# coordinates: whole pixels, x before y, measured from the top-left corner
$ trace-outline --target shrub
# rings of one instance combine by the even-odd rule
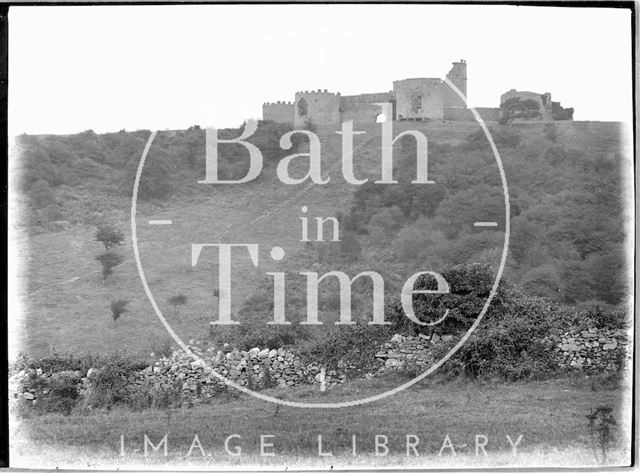
[[[315,363],[323,366],[328,370],[339,370],[345,373],[348,378],[357,377],[378,368],[380,364],[374,356],[383,343],[387,341],[393,332],[391,326],[369,325],[365,322],[359,322],[353,325],[334,327],[325,338],[304,343],[297,347],[297,354],[308,363]]]
[[[187,298],[188,297],[183,294],[179,294],[169,298],[168,301],[169,304],[174,307],[174,315],[178,316],[178,307],[186,304],[187,302]]]
[[[425,218],[421,218],[412,224],[405,227],[399,231],[392,244],[395,256],[402,261],[428,260],[430,267],[436,268],[442,264],[442,257],[446,245],[446,241],[442,232],[437,230],[433,224]]]
[[[138,384],[135,389],[128,391],[125,403],[129,408],[134,410],[153,409],[161,409],[181,406],[182,392],[182,387],[180,383],[166,385],[162,385],[149,379],[144,379],[141,384]]]
[[[131,395],[126,386],[126,380],[147,366],[146,361],[133,355],[122,352],[116,352],[109,354],[88,354],[78,355],[53,353],[53,355],[41,358],[29,358],[22,355],[11,368],[11,372],[25,371],[29,373],[21,388],[35,391],[37,402],[32,406],[35,413],[55,412],[69,414],[81,403],[86,407],[97,408],[110,407],[116,403],[128,401]],[[79,383],[82,377],[87,375],[90,368],[97,369],[88,381],[88,390],[82,398]],[[42,370],[42,374],[38,374],[38,370]]]
[[[102,224],[98,226],[98,227],[94,237],[96,241],[101,242],[104,246],[106,251],[107,251],[120,245],[123,243],[125,238],[124,233],[113,225],[107,224]]]
[[[562,322],[563,314],[559,307],[545,299],[526,296],[515,290],[509,290],[502,298],[502,306],[500,311],[491,310],[469,339],[442,368],[446,371],[473,377],[484,376],[496,376],[509,380],[515,380],[534,377],[545,377],[557,370],[558,362],[557,355],[553,348],[553,343],[549,337]],[[455,341],[437,346],[434,356],[438,359],[452,348]]]
[[[441,318],[446,310],[450,310],[447,318],[438,325],[430,326],[417,325],[405,316],[404,311],[399,301],[390,301],[387,307],[387,319],[391,321],[395,330],[402,333],[412,334],[425,332],[454,333],[467,330],[480,313],[491,291],[494,281],[494,275],[488,265],[474,264],[464,264],[445,269],[441,273],[447,282],[450,290],[448,294],[416,294],[413,298],[413,307],[415,316],[422,322],[433,322]],[[504,289],[499,285],[491,305],[491,313],[486,315],[499,314],[503,309]],[[422,276],[415,282],[414,289],[436,290],[437,286],[436,280],[431,276]]]
[[[113,320],[118,320],[123,313],[126,312],[126,307],[130,301],[126,300],[116,300],[111,302],[110,306],[112,314]]]
[[[173,188],[171,180],[171,161],[167,153],[161,150],[157,150],[153,153],[149,153],[146,159],[139,182],[138,191],[138,198],[142,200],[157,199],[163,199],[170,195]],[[135,154],[130,160],[125,169],[124,176],[120,188],[130,196],[132,193],[140,157]]]
[[[106,280],[107,277],[113,273],[113,269],[117,266],[122,263],[122,258],[119,254],[111,252],[107,252],[109,253],[102,254],[94,258],[101,263],[102,267],[102,272],[103,280]]]
[[[116,352],[100,359],[98,366],[95,366],[96,370],[88,380],[89,384],[88,389],[84,396],[84,407],[91,408],[105,408],[109,409],[117,404],[125,404],[129,401],[131,394],[129,383],[131,377],[136,376],[138,372],[146,367],[147,363],[123,352]]]
[[[588,322],[587,323],[597,328],[605,328],[617,330],[623,330],[629,327],[630,321],[628,315],[624,310],[620,310],[607,304],[594,302],[587,305],[586,309],[579,311],[577,317]]]
[[[602,464],[606,465],[608,452],[615,442],[617,423],[612,413],[614,409],[609,406],[601,405],[591,410],[591,411],[586,417],[588,420],[588,425],[596,459],[598,459],[598,455],[595,452],[599,450],[600,457],[599,459]]]

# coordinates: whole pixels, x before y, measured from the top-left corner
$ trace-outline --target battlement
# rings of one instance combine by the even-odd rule
[[[284,123],[293,125],[295,112],[294,102],[284,101],[279,101],[275,102],[269,102],[263,103],[263,119],[280,123]]]
[[[293,106],[294,104],[294,102],[288,101],[277,101],[275,102],[267,102],[263,103],[263,106],[286,105]]]
[[[337,93],[330,92],[329,93],[327,89],[319,89],[316,91],[313,90],[309,91],[297,91],[295,94],[296,98],[301,95],[307,95],[326,96],[337,97],[341,96],[340,92],[335,92]]]

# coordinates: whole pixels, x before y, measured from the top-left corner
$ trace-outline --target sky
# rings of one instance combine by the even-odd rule
[[[280,100],[293,101],[295,91],[325,89],[345,95],[390,91],[394,80],[412,77],[444,77],[454,61],[467,60],[468,105],[498,107],[500,95],[510,89],[552,93],[552,99],[575,109],[575,120],[632,121],[631,12],[623,9],[463,5],[170,5],[164,6],[73,6],[43,7],[11,6],[9,13],[9,134],[74,133],[90,129],[99,132],[145,129],[182,129],[194,125],[224,127],[240,125],[245,118],[260,118],[262,103]]]

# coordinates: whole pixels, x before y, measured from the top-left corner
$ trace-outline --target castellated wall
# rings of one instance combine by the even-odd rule
[[[295,111],[293,102],[278,101],[273,103],[264,103],[262,109],[262,114],[263,120],[270,120],[279,123],[294,124],[294,119]]]
[[[326,90],[296,92],[295,97],[294,112],[294,126],[297,128],[303,128],[307,120],[311,120],[316,125],[328,125],[340,123],[341,118],[340,113],[341,98],[340,94],[330,93]]]
[[[340,109],[342,122],[351,121],[362,124],[375,123],[382,110],[380,105],[375,105],[381,103],[394,103],[393,91],[389,92],[368,94],[363,94],[351,96],[342,96]],[[386,117],[387,120],[393,120],[395,117]]]
[[[396,120],[409,119],[443,119],[443,111],[444,107],[443,94],[443,83],[441,79],[437,78],[415,78],[396,81],[393,84],[394,93],[396,100]]]

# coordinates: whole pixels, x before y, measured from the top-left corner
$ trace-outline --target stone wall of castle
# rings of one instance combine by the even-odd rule
[[[444,113],[443,81],[438,78],[415,78],[396,81],[392,82],[396,101],[396,120],[411,119],[443,119]]]
[[[381,107],[376,104],[383,103],[394,103],[394,95],[391,90],[390,92],[367,94],[363,94],[352,96],[342,96],[340,109],[342,122],[351,121],[364,124],[375,123],[378,117],[381,113]],[[384,117],[388,120],[392,120],[394,117]]]
[[[284,123],[293,125],[295,118],[295,111],[293,102],[278,101],[273,103],[264,103],[262,109],[262,114],[263,120],[268,120],[280,123]]]
[[[296,92],[295,96],[294,111],[294,126],[297,128],[303,128],[307,120],[311,120],[315,125],[328,125],[340,123],[341,119],[340,111],[341,97],[339,93],[331,93],[326,90]]]
[[[450,121],[475,121],[475,118],[470,109],[455,107],[444,107],[444,119]],[[498,121],[500,117],[500,108],[484,107],[476,107],[475,109],[485,122]]]

